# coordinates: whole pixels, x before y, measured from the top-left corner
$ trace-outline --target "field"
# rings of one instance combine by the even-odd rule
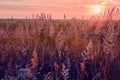
[[[50,16],[49,15],[46,19],[45,15],[41,15],[41,17],[40,18],[26,19],[12,19],[0,20],[0,79],[3,80],[120,80],[120,20],[111,20],[113,19],[105,20],[94,19],[86,20],[78,20],[74,18],[75,19],[65,20],[52,20]]]

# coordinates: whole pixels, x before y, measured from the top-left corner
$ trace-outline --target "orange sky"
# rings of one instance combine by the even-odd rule
[[[25,18],[25,16],[30,17],[34,12],[34,14],[38,14],[42,13],[51,14],[53,18],[60,19],[62,19],[64,14],[66,14],[67,18],[78,17],[76,18],[81,18],[83,16],[90,16],[92,13],[91,6],[95,5],[99,5],[104,6],[104,8],[117,6],[118,8],[120,5],[120,0],[0,0],[0,18],[10,18],[12,16],[15,18]]]

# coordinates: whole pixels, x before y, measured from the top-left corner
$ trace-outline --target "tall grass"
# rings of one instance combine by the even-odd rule
[[[38,14],[36,18],[34,14],[32,19],[27,19],[19,21],[13,20],[15,19],[9,20],[4,21],[6,22],[0,22],[0,75],[0,79],[11,80],[65,80],[120,80],[120,76],[119,78],[120,72],[120,38],[120,24],[119,17],[118,20],[113,20],[117,16],[118,16],[118,9],[112,8],[114,9],[109,10],[106,16],[106,13],[103,15],[105,17],[101,19],[97,19],[93,17],[89,20],[77,20],[75,19],[67,20],[65,15],[65,20],[56,21],[51,19],[51,15],[48,15],[42,14],[39,16]]]

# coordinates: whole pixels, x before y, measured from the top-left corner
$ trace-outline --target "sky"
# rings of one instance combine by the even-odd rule
[[[117,6],[115,7],[119,7],[120,5],[120,0],[0,0],[0,18],[11,18],[12,15],[14,19],[15,18],[25,18],[25,16],[29,17],[29,19],[32,15],[33,14],[42,14],[40,13],[51,14],[52,16],[52,18],[59,19],[60,19],[64,18],[64,14],[65,14],[67,18],[78,17],[76,18],[81,18],[83,16],[88,16],[92,15],[92,9],[91,11],[92,6],[97,5],[103,6],[105,8],[111,7],[110,8]]]

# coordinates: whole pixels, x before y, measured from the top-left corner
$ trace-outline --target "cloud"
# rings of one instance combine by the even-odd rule
[[[120,6],[120,0],[0,0],[0,12],[2,12],[7,15],[10,15],[6,12],[10,11],[9,12],[11,11],[11,13],[17,12],[14,14],[18,15],[16,14],[20,14],[22,13],[24,15],[31,14],[35,12],[39,12],[39,13],[41,12],[52,13],[56,15],[65,14],[65,13],[69,15],[73,15],[77,14],[78,15],[85,14],[89,13],[87,12],[90,11],[91,6],[96,5],[101,5],[106,7],[119,6]],[[2,15],[1,13],[0,17]]]
[[[11,1],[24,1],[22,0],[0,0],[0,2]]]
[[[13,7],[13,5],[9,5],[5,6],[6,5],[0,5],[0,10],[15,10],[24,9],[24,7],[14,5]]]

